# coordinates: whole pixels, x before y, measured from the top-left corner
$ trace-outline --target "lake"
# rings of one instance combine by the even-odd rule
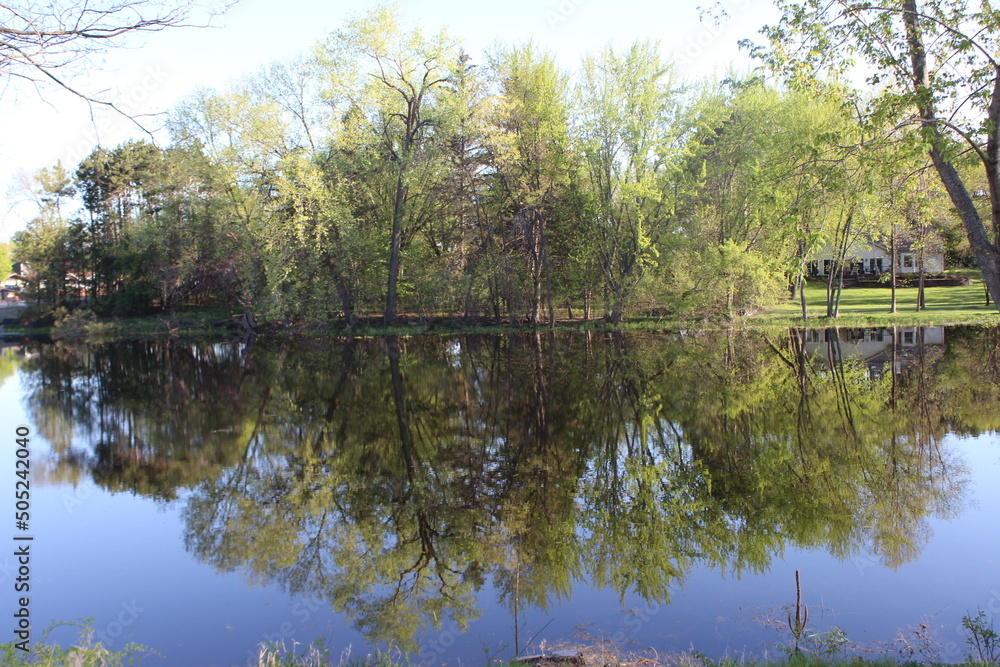
[[[1000,610],[1000,329],[933,328],[644,333],[531,333],[340,339],[264,338],[249,342],[7,343],[0,356],[0,389],[11,470],[17,424],[32,432],[31,610],[35,639],[51,622],[90,618],[96,637],[115,650],[136,641],[159,653],[148,665],[248,665],[260,642],[306,643],[323,638],[333,657],[399,650],[421,664],[476,664],[574,641],[663,656],[693,650],[714,658],[779,656],[791,644],[799,571],[804,643],[815,649],[839,643],[838,627],[851,643],[886,652],[925,649],[953,663],[966,657],[962,615]],[[14,559],[0,562],[9,607]],[[55,628],[51,639],[72,642],[71,629]],[[11,499],[14,483],[10,474],[1,493]]]

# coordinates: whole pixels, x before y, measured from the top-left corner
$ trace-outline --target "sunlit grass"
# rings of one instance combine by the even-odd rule
[[[808,326],[848,326],[859,325],[874,326],[953,324],[969,323],[1000,324],[1000,314],[992,304],[987,305],[981,280],[975,278],[971,286],[931,287],[925,289],[925,310],[917,311],[918,289],[911,287],[897,289],[897,313],[891,313],[891,290],[885,287],[871,288],[848,288],[843,290],[840,302],[839,318],[826,318],[826,284],[821,282],[810,282],[806,289]],[[800,301],[787,300],[762,315],[747,319],[746,324],[778,324],[790,326],[802,326]]]
[[[599,317],[588,319],[559,319],[554,328],[558,331],[673,331],[681,329],[724,329],[734,327],[876,327],[963,324],[1000,325],[1000,312],[987,301],[978,270],[967,269],[949,272],[968,275],[973,280],[970,286],[930,287],[926,289],[925,310],[917,311],[917,287],[900,287],[897,291],[897,312],[891,313],[891,291],[888,287],[843,289],[838,318],[826,318],[826,284],[818,281],[808,282],[806,289],[808,319],[802,320],[799,300],[786,299],[765,311],[733,321],[705,319],[694,320],[634,314],[620,324],[609,324]],[[381,325],[378,317],[371,315],[357,326],[347,330],[342,321],[301,323],[291,328],[306,335],[363,337],[396,335],[401,336],[462,333],[467,334],[489,334],[549,330],[547,325],[472,322],[438,313],[432,317],[410,317],[406,322],[391,326]],[[169,313],[127,318],[115,324],[120,337],[147,337],[180,336],[191,338],[214,338],[241,333],[228,311],[222,308],[192,308]],[[9,325],[4,333],[23,335],[43,335],[51,333],[51,327],[29,329]],[[275,325],[264,324],[261,333],[275,330]]]

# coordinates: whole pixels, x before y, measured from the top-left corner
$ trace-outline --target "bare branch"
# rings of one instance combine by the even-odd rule
[[[147,131],[137,120],[138,116],[127,113],[111,101],[80,89],[71,82],[90,57],[123,46],[130,35],[155,32],[174,27],[204,27],[208,24],[188,23],[191,12],[199,6],[194,0],[182,0],[169,4],[160,0],[56,0],[46,3],[34,3],[29,0],[17,0],[13,2],[0,2],[0,76],[10,81],[16,79],[39,85],[52,84],[87,102],[93,115],[94,106],[108,108],[128,118]],[[209,18],[228,9],[228,4],[209,12]]]

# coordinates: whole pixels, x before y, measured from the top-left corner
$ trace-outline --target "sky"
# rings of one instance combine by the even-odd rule
[[[574,70],[581,58],[610,44],[622,49],[641,39],[659,40],[662,53],[676,62],[684,79],[693,80],[750,68],[749,58],[736,47],[739,39],[759,37],[756,32],[778,14],[767,0],[667,0],[479,0],[397,0],[404,20],[431,32],[446,27],[476,61],[494,42],[519,43],[530,40],[554,53],[564,67]],[[344,0],[240,0],[206,28],[176,28],[142,36],[120,49],[110,51],[75,76],[72,83],[81,90],[112,101],[131,114],[161,114],[141,117],[148,129],[162,125],[164,113],[200,87],[224,88],[229,83],[274,61],[286,60],[306,52],[313,44],[343,25],[347,18],[363,13],[370,3]],[[92,110],[78,98],[50,87],[37,89],[11,82],[0,90],[0,241],[21,229],[38,210],[25,196],[24,182],[36,171],[60,161],[71,170],[98,145],[113,147],[128,139],[147,137],[131,120],[111,111]],[[723,8],[727,16],[719,23],[699,20],[698,6]],[[161,143],[167,139],[161,134],[154,134]]]

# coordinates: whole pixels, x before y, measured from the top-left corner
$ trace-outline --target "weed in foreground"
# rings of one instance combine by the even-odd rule
[[[1000,664],[1000,638],[994,628],[992,618],[988,622],[985,611],[979,609],[975,617],[966,614],[962,620],[962,625],[967,634],[966,641],[974,653],[970,655],[971,659],[990,664]]]
[[[121,651],[112,651],[102,645],[99,641],[95,642],[90,618],[75,621],[55,623],[41,633],[41,637],[31,643],[29,652],[19,649],[14,642],[0,644],[0,665],[7,667],[121,667],[142,664],[143,657],[158,656],[152,649],[135,643],[128,643]],[[49,635],[58,627],[78,627],[78,642],[68,649],[48,641]]]

